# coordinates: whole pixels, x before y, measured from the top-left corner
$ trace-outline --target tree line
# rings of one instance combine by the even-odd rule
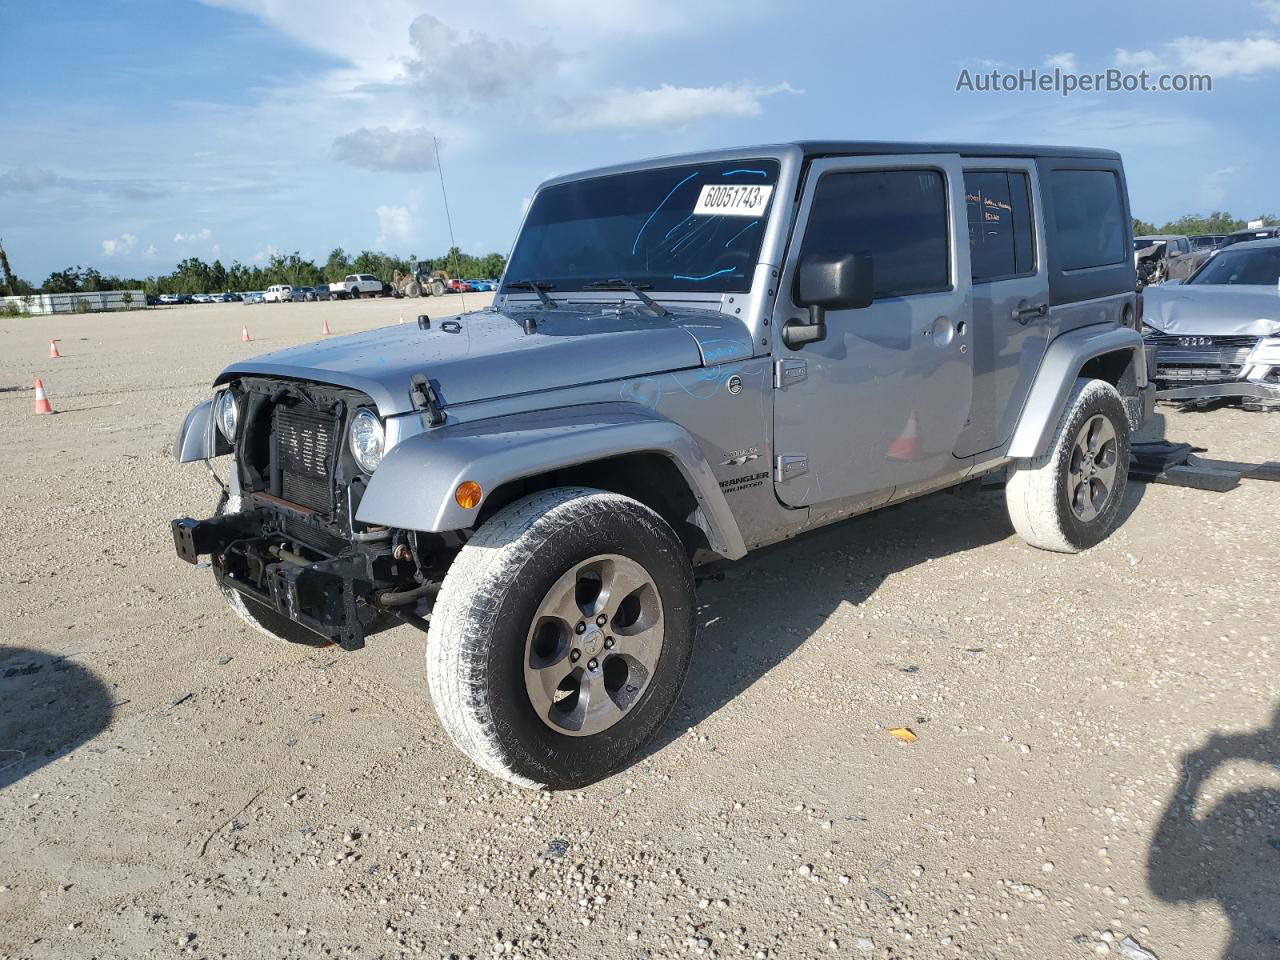
[[[1145,236],[1166,234],[1191,236],[1204,235],[1222,235],[1246,228],[1249,221],[1235,217],[1228,213],[1220,211],[1216,211],[1206,216],[1196,214],[1185,215],[1174,221],[1170,221],[1159,227],[1144,220],[1133,218],[1133,232],[1135,236]],[[1265,215],[1249,219],[1262,221],[1268,224],[1277,223],[1280,219],[1274,215]]]
[[[369,273],[389,282],[395,272],[407,273],[418,259],[427,260],[430,270],[444,270],[452,276],[466,278],[497,278],[505,267],[505,257],[497,252],[478,257],[452,247],[445,255],[435,258],[399,257],[376,251],[363,251],[353,257],[336,247],[321,265],[298,254],[272,254],[265,265],[248,265],[235,261],[225,267],[218,258],[209,264],[196,257],[184,259],[168,274],[138,279],[105,274],[93,267],[75,266],[52,272],[38,288],[11,273],[4,249],[0,246],[0,296],[23,296],[39,293],[68,293],[131,289],[143,289],[148,295],[237,292],[263,290],[272,285],[316,286],[341,280],[350,273]]]

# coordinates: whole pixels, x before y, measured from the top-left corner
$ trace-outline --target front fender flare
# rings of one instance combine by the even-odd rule
[[[1137,388],[1146,386],[1146,368],[1143,339],[1134,329],[1107,324],[1079,328],[1061,335],[1049,344],[1013,434],[1007,455],[1014,458],[1035,458],[1046,451],[1059,422],[1066,401],[1083,366],[1090,360],[1109,353],[1133,352]]]
[[[478,482],[486,496],[507,482],[625,454],[656,453],[670,458],[680,471],[701,509],[712,550],[729,559],[738,559],[747,553],[742,535],[711,468],[696,441],[682,426],[636,404],[610,403],[525,413],[444,427],[415,435],[391,448],[372,476],[355,516],[360,522],[438,533],[473,527],[479,508],[465,509],[456,503],[453,492],[464,481]]]

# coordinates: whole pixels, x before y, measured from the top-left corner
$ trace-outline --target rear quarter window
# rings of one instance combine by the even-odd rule
[[[1061,268],[1066,271],[1124,263],[1127,255],[1125,238],[1124,206],[1119,179],[1114,172],[1102,170],[1054,170],[1050,178],[1056,217],[1055,240]]]

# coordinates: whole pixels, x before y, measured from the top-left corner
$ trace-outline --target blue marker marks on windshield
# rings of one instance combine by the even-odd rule
[[[744,169],[735,169],[722,173],[723,177],[742,174],[757,175],[764,177],[769,176],[766,171],[754,169]]]
[[[733,235],[724,245],[725,248],[729,247],[732,243],[746,232],[759,225],[759,221],[757,220],[752,222]]]
[[[666,196],[654,209],[642,225],[636,236],[631,253],[634,256],[637,250],[640,237],[649,224],[665,204],[678,189],[686,183],[699,175],[700,171],[695,171],[676,184]]]
[[[672,279],[694,282],[698,282],[705,281],[720,276],[733,273],[736,269],[733,267],[729,267],[701,276],[673,275]]]

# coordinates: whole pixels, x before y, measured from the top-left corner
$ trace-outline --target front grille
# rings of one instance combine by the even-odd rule
[[[329,516],[333,511],[333,478],[334,452],[337,446],[338,424],[334,418],[315,414],[303,409],[277,405],[273,414],[273,440],[275,447],[276,463],[281,479],[281,495],[285,500]]]
[[[1156,349],[1157,380],[1192,382],[1217,382],[1238,379],[1248,355],[1257,342],[1258,337],[1241,335],[1225,336],[1181,336],[1160,334],[1147,336],[1147,345]]]

